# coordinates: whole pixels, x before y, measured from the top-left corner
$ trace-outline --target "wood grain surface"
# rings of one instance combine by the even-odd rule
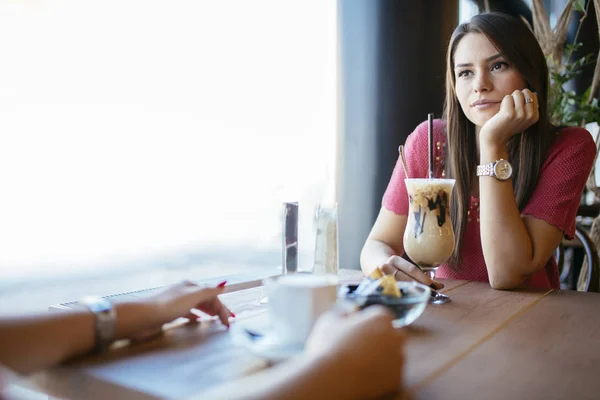
[[[459,281],[445,281],[445,290],[453,302],[437,306],[429,305],[422,316],[408,328],[407,361],[405,376],[406,389],[402,396],[407,399],[519,399],[600,398],[600,379],[596,378],[600,365],[600,294],[574,292],[529,290],[499,291],[491,289],[487,283]],[[129,398],[133,399],[180,398],[198,394],[209,388],[266,367],[267,363],[244,348],[234,345],[230,334],[219,324],[206,321],[200,325],[181,325],[181,321],[176,323],[160,337],[148,342],[118,348],[100,357],[89,357],[55,369],[44,375],[45,386],[60,396],[76,399]],[[222,300],[236,313],[238,321],[257,321],[266,319],[265,305],[260,302],[265,293],[262,287],[222,295]],[[339,276],[344,284],[359,280],[363,275],[356,271],[342,271]]]
[[[532,304],[546,292],[540,291],[502,291],[492,290],[486,283],[472,282],[458,287],[447,293],[452,301],[438,306],[429,305],[424,314],[408,328],[409,338],[407,350],[406,382],[409,390],[416,390],[435,374],[461,357],[473,347],[490,335],[507,320],[524,308]]]
[[[415,397],[421,399],[460,399],[473,398],[472,393],[479,393],[478,399],[600,399],[600,294],[569,291],[556,291],[545,297],[524,312],[438,377],[423,388]]]

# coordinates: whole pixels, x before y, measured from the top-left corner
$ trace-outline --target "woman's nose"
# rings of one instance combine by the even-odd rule
[[[492,87],[492,83],[490,77],[485,73],[479,73],[481,74],[477,74],[477,75],[473,81],[473,90],[477,92],[490,91]]]

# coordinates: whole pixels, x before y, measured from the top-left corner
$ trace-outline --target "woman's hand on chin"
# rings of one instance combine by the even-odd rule
[[[514,91],[511,95],[506,95],[502,101],[498,113],[488,120],[482,127],[479,136],[479,141],[482,146],[499,146],[504,147],[508,141],[513,135],[521,133],[534,124],[539,120],[539,108],[537,96],[528,89]]]

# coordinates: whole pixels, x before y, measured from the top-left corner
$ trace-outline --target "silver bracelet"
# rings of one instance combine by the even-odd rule
[[[116,312],[110,302],[104,298],[96,296],[86,296],[79,300],[79,303],[83,305],[95,314],[95,345],[92,352],[98,353],[102,352],[114,341],[116,321]]]

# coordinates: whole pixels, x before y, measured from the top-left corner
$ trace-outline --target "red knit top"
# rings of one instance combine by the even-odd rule
[[[595,143],[590,133],[586,129],[575,127],[561,128],[541,169],[539,181],[530,199],[522,211],[521,215],[529,215],[545,221],[561,230],[567,239],[573,238],[575,231],[575,220],[582,193],[593,164],[596,152]],[[479,198],[471,196],[467,225],[464,233],[465,237],[459,271],[454,271],[446,264],[441,264],[435,277],[489,282],[481,244],[479,216]],[[407,139],[405,146],[405,157],[411,178],[426,178],[428,174],[428,144],[427,121],[416,127]],[[382,201],[382,206],[398,215],[408,215],[408,194],[404,183],[405,171],[399,157]],[[445,122],[441,120],[434,120],[434,176],[438,178],[445,177],[445,162],[444,158],[446,142]],[[544,268],[533,274],[525,283],[529,287],[546,288],[559,288],[559,278],[557,264],[552,256]]]

